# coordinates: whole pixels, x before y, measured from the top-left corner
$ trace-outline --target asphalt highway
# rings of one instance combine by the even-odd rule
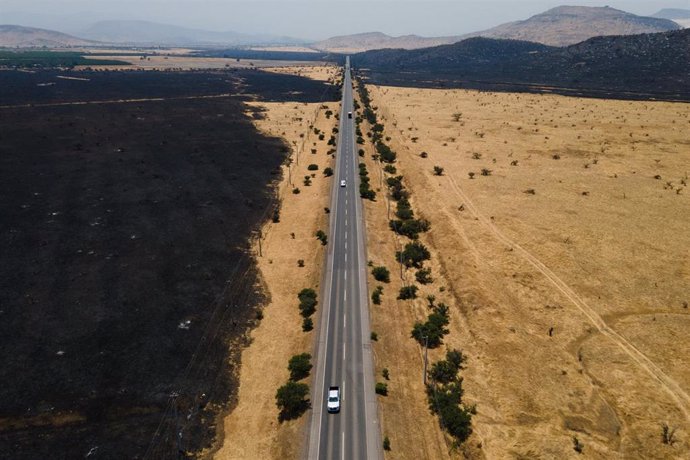
[[[359,193],[358,159],[355,141],[355,116],[353,106],[353,91],[348,58],[345,66],[342,105],[337,145],[335,177],[332,191],[329,242],[320,300],[322,310],[315,356],[316,369],[312,398],[312,408],[306,455],[308,459],[382,459],[382,440],[378,423],[368,307],[366,241],[361,200]],[[341,409],[339,413],[327,413],[326,398],[329,386],[339,386],[341,394]],[[339,186],[342,180],[346,180],[346,187]],[[348,112],[353,112],[353,118],[348,118]]]

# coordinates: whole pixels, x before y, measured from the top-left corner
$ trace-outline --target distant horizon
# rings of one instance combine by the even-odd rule
[[[453,36],[476,32],[508,22],[523,20],[558,6],[607,6],[642,16],[649,16],[664,8],[690,9],[690,0],[669,0],[662,4],[649,0],[631,0],[609,1],[604,3],[588,0],[576,2],[544,0],[529,0],[525,1],[495,0],[446,1],[428,0],[407,1],[377,0],[368,2],[356,1],[347,3],[348,8],[338,9],[344,4],[329,0],[289,0],[278,2],[271,0],[238,1],[176,0],[167,1],[157,0],[124,1],[108,0],[73,0],[48,2],[44,0],[0,0],[0,23],[54,30],[76,36],[98,22],[112,20],[153,22],[187,28],[221,32],[234,32],[251,35],[268,35],[289,37],[307,42],[317,41],[336,36],[373,32],[380,32],[391,36],[416,35],[427,37]]]

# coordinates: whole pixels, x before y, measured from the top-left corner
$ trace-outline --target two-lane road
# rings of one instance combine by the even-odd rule
[[[307,454],[309,459],[382,459],[380,430],[378,423],[371,348],[366,277],[367,264],[361,199],[359,193],[358,158],[355,151],[354,118],[348,118],[348,112],[353,112],[352,84],[348,57],[345,67],[335,177],[332,194],[329,246],[322,292],[322,313],[316,355],[316,369],[312,403],[313,407]],[[336,414],[329,414],[326,409],[326,395],[329,386],[339,386],[341,391],[341,411]],[[341,179],[346,181],[346,187],[339,186]]]

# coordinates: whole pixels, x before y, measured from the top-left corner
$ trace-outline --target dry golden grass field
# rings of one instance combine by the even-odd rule
[[[573,437],[583,446],[581,458],[690,458],[690,195],[687,185],[690,166],[690,104],[676,103],[613,101],[544,95],[382,87],[368,87],[392,148],[398,152],[398,174],[404,175],[415,211],[431,221],[431,231],[420,238],[432,249],[433,285],[420,290],[420,300],[395,301],[399,280],[384,288],[384,303],[372,309],[372,328],[380,335],[375,347],[377,373],[386,366],[390,370],[389,396],[381,400],[382,428],[392,442],[388,458],[418,459],[462,456],[496,458],[578,458]],[[410,335],[412,323],[428,314],[425,298],[429,292],[452,307],[451,324],[444,346],[461,348],[469,357],[463,375],[466,402],[477,404],[473,435],[462,449],[449,450],[435,420],[428,414],[421,378],[422,352]],[[368,252],[375,264],[386,264],[395,275],[395,237],[387,228],[383,188],[376,203],[367,204]],[[662,443],[662,423],[676,430],[672,445]],[[379,183],[379,169],[368,159],[373,185]],[[434,165],[445,169],[442,176],[433,175]],[[441,357],[443,348],[430,354],[432,361]]]
[[[282,168],[284,177],[278,187],[281,203],[280,222],[266,224],[262,232],[262,256],[257,258],[262,280],[271,301],[264,306],[261,324],[251,332],[251,345],[242,352],[239,380],[240,385],[234,408],[225,418],[222,445],[213,456],[218,459],[279,459],[299,457],[310,412],[296,420],[279,423],[275,397],[276,391],[289,377],[287,366],[290,356],[312,350],[314,332],[302,332],[302,318],[299,314],[297,294],[302,288],[311,287],[318,291],[324,254],[324,248],[314,236],[318,228],[328,232],[328,217],[323,208],[328,206],[332,177],[324,177],[323,168],[333,165],[333,158],[326,153],[331,147],[326,144],[331,130],[338,123],[334,117],[326,118],[325,113],[328,108],[338,114],[339,103],[316,104],[296,103],[260,103],[252,104],[264,108],[264,119],[256,121],[258,127],[271,135],[281,137],[299,154],[299,161],[292,163],[289,175],[287,167]],[[314,79],[334,80],[338,69],[333,67],[303,69]],[[328,135],[321,141],[309,128],[311,124]],[[314,174],[310,187],[303,184],[304,176]],[[319,170],[307,171],[308,164],[318,164]],[[304,267],[298,267],[298,259],[304,260]],[[294,187],[301,189],[299,194],[292,194]]]

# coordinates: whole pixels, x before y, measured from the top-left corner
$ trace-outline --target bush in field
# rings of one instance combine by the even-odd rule
[[[310,171],[315,171],[319,169],[318,165],[316,164],[311,164],[306,168]]]
[[[317,294],[313,289],[309,288],[305,288],[298,294],[298,298],[300,302],[299,306],[300,312],[303,317],[308,317],[312,315],[316,310],[317,300]]]
[[[327,177],[329,177],[333,175],[334,173],[333,169],[329,167],[327,167],[323,170],[323,174]]]
[[[431,269],[429,268],[423,268],[419,270],[418,270],[415,275],[416,280],[421,284],[429,284],[433,282],[433,280],[431,276]]]
[[[311,318],[309,317],[305,317],[307,318],[303,318],[302,327],[303,332],[308,332],[312,330],[313,330],[313,322]]]
[[[434,175],[438,176],[442,176],[444,171],[444,168],[439,166],[434,166],[433,171],[434,169]]]
[[[384,266],[377,266],[372,269],[372,274],[374,278],[378,281],[387,283],[390,282],[390,273],[388,269]]]
[[[326,245],[327,243],[327,235],[322,230],[318,230],[315,235],[317,239],[319,239],[320,240],[322,245]]]
[[[389,164],[384,167],[384,171],[389,174],[396,174],[397,172],[397,168],[394,166]]]
[[[418,290],[418,287],[414,285],[410,285],[408,286],[404,286],[400,288],[400,290],[399,294],[397,298],[400,300],[405,300],[414,299],[418,296],[416,294]]]
[[[382,382],[378,382],[377,384],[376,382],[375,390],[376,394],[382,395],[383,396],[387,396],[388,393],[387,384]]]
[[[377,286],[377,287],[372,293],[372,303],[375,305],[380,305],[381,303],[381,296],[383,292],[383,287],[381,286]]]

